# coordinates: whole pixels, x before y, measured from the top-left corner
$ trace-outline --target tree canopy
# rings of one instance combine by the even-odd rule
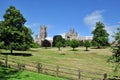
[[[26,20],[20,12],[20,10],[17,10],[14,6],[10,6],[6,11],[6,12],[3,17],[5,19],[2,21],[0,21],[0,42],[4,43],[3,47],[6,49],[7,49],[11,50],[11,54],[12,52],[12,50],[22,50],[26,50],[30,48],[30,45],[33,41],[33,39],[31,35],[32,34],[31,30],[24,25],[26,21]]]
[[[84,47],[86,47],[86,51],[88,51],[88,46],[89,48],[91,46],[91,42],[89,40],[85,40],[84,43]]]
[[[74,48],[73,49],[74,52],[75,48],[77,48],[79,45],[79,41],[74,39],[75,40],[71,40],[70,43],[70,47]]]
[[[107,46],[108,44],[108,37],[109,35],[105,29],[105,27],[103,23],[101,22],[97,22],[96,25],[95,29],[92,31],[93,37],[92,43],[99,48],[103,46]]]

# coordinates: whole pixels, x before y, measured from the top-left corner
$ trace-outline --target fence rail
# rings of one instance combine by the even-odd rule
[[[107,75],[106,73],[102,74],[97,73],[93,72],[81,71],[80,69],[76,70],[78,69],[72,69],[64,67],[62,67],[58,65],[45,64],[41,63],[33,63],[35,62],[27,63],[20,63],[20,60],[18,59],[12,58],[8,58],[8,55],[0,55],[0,66],[2,62],[7,67],[11,67],[11,68],[13,67],[19,70],[25,70],[32,71],[34,72],[47,74],[56,76],[57,77],[63,77],[67,78],[71,80],[71,79],[74,80],[86,80],[87,77],[87,80],[91,79],[96,80],[107,80]],[[24,62],[26,62],[25,60]]]

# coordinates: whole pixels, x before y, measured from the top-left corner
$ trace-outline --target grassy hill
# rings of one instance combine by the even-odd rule
[[[105,73],[112,74],[113,68],[112,70],[112,65],[114,64],[107,63],[107,59],[112,55],[111,49],[110,48],[102,49],[98,49],[90,48],[89,51],[85,51],[85,48],[83,47],[76,48],[76,50],[74,51],[72,51],[72,48],[69,47],[63,48],[59,52],[57,48],[46,48],[48,49],[42,48],[33,48],[28,51],[14,51],[14,55],[10,55],[9,58],[13,58],[20,59],[22,63],[22,60],[25,60],[24,64],[25,63],[36,62],[52,64],[66,67],[70,68],[79,69],[83,71],[95,72],[100,73]],[[2,51],[4,54],[9,52],[10,51],[3,50]],[[16,55],[18,54],[22,54],[24,55]],[[24,54],[30,54],[31,55],[26,55]]]

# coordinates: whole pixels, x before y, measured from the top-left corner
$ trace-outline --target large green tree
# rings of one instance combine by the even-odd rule
[[[97,22],[96,25],[95,29],[92,31],[93,37],[92,44],[93,42],[94,46],[98,46],[96,47],[100,48],[104,46],[107,46],[108,44],[108,37],[109,35],[105,29],[105,27],[103,23],[101,22]]]
[[[6,12],[3,17],[4,19],[4,20],[0,22],[0,42],[3,42],[4,43],[4,47],[5,49],[9,49],[11,52],[11,54],[13,50],[26,50],[30,48],[30,45],[33,41],[31,34],[32,34],[31,30],[24,25],[26,21],[26,20],[20,12],[20,10],[17,10],[14,6],[10,6],[6,11]]]

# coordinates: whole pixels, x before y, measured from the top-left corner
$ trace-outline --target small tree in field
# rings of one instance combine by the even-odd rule
[[[84,43],[84,47],[86,47],[86,51],[88,51],[88,49],[91,45],[90,41],[89,40],[85,40]]]
[[[64,46],[63,45],[62,42],[58,41],[56,44],[56,46],[60,52],[60,47]]]
[[[71,40],[70,43],[70,47],[72,47],[74,52],[75,49],[76,48],[79,46],[79,41],[77,40]]]

